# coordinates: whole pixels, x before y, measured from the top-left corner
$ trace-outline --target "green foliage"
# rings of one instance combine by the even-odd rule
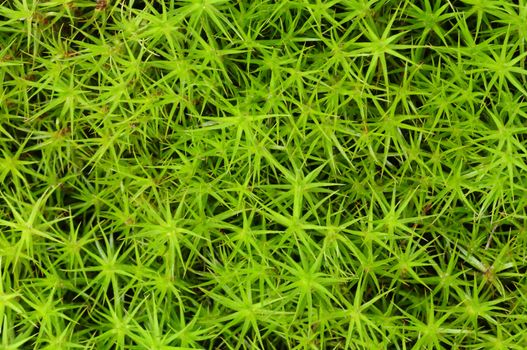
[[[254,0],[0,0],[0,349],[527,349],[526,285],[527,221],[527,137],[526,1]]]

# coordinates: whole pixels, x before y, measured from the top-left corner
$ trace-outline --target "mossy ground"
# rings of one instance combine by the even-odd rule
[[[335,0],[232,1],[220,0],[97,0],[3,0],[0,9],[0,349],[527,349],[527,249],[526,78],[527,1],[479,0],[449,1]]]

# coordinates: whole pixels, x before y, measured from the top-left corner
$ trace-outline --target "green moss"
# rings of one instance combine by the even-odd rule
[[[330,1],[120,0],[3,0],[0,6],[0,329],[1,349],[443,349],[458,348],[527,349],[525,232],[527,184],[525,33],[526,1],[447,1],[337,0]]]

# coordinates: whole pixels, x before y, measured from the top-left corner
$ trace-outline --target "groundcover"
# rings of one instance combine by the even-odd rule
[[[527,349],[527,213],[527,126],[526,77],[527,1],[488,0],[316,0],[183,0],[2,0],[0,10],[0,349]]]

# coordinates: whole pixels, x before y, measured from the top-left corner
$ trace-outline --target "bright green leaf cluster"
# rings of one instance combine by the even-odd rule
[[[261,0],[0,0],[0,348],[10,349],[527,349],[527,162],[527,49],[527,1]]]

